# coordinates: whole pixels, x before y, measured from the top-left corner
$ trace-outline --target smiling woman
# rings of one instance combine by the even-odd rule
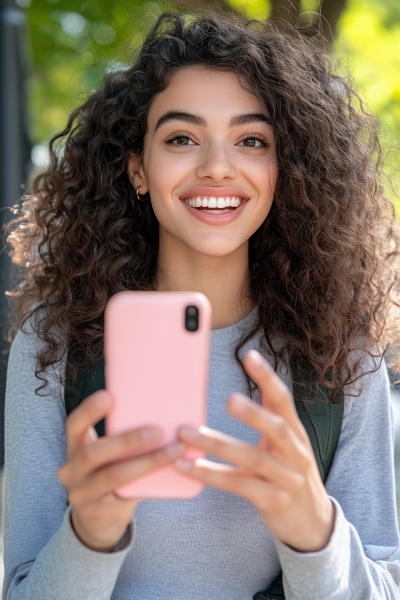
[[[51,141],[49,169],[34,181],[33,192],[17,210],[9,238],[23,281],[14,292],[20,327],[10,355],[6,423],[5,576],[3,596],[9,600],[56,597],[60,600],[127,598],[179,600],[270,599],[380,600],[399,597],[400,564],[388,560],[398,547],[388,380],[383,358],[391,334],[396,337],[394,278],[399,238],[381,180],[379,132],[345,79],[333,74],[323,49],[298,35],[284,35],[265,23],[240,24],[211,15],[200,17],[165,13],[158,19],[128,69],[108,74],[99,90],[70,115],[66,128]],[[195,291],[205,294],[212,304],[211,358],[209,367],[208,426],[196,430],[182,422],[175,443],[152,449],[163,433],[152,425],[113,436],[97,438],[102,419],[109,414],[114,399],[104,390],[104,311],[110,296],[122,290]],[[114,492],[125,483],[172,462],[178,470],[208,485],[200,495],[189,500],[124,499]],[[181,459],[187,446],[196,446],[220,461]],[[66,142],[62,156],[55,152],[60,139]]]

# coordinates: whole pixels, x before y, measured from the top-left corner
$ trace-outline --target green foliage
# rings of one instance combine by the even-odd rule
[[[29,24],[32,42],[33,68],[28,88],[30,95],[31,132],[34,143],[50,139],[53,134],[64,126],[69,112],[84,99],[85,95],[97,86],[104,74],[109,70],[123,68],[127,63],[127,53],[130,45],[139,43],[146,28],[162,8],[155,2],[128,1],[122,0],[114,3],[101,0],[34,0],[28,11]]]
[[[144,2],[140,0],[115,0],[111,2],[100,0],[33,0],[28,15],[32,42],[33,66],[29,83],[31,132],[34,144],[46,141],[65,125],[68,114],[72,108],[82,102],[87,94],[98,85],[104,73],[112,69],[123,68],[126,64],[130,46],[139,44],[146,30],[155,17],[165,8],[156,2]],[[351,68],[358,86],[367,103],[378,116],[382,124],[383,145],[391,151],[388,171],[396,179],[400,164],[400,157],[397,146],[400,135],[400,5],[398,0],[348,0],[347,7],[341,18],[334,50]],[[270,0],[228,0],[231,7],[251,17],[266,19],[270,11]],[[318,10],[318,0],[302,0],[302,9],[311,13]]]
[[[335,50],[352,71],[358,90],[372,112],[377,115],[381,123],[382,135],[381,143],[387,152],[386,171],[392,178],[397,190],[399,190],[400,153],[399,149],[400,131],[400,5],[398,0],[351,0],[339,23],[339,33],[335,46]]]

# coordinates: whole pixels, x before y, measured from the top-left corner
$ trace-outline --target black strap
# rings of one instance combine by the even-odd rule
[[[105,363],[103,355],[99,356],[97,360],[91,365],[87,371],[80,372],[74,384],[71,367],[71,353],[69,353],[67,359],[65,390],[64,396],[67,416],[87,397],[97,391],[105,388],[105,378],[104,371]],[[105,420],[103,419],[94,426],[99,437],[105,436]],[[85,355],[82,350],[75,350],[73,353],[74,362],[78,363],[83,362]]]

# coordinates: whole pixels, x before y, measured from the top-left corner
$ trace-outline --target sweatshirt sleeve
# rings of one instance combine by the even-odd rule
[[[8,366],[5,418],[5,487],[4,510],[4,563],[5,569],[2,600],[75,600],[80,597],[89,600],[110,600],[122,564],[132,542],[132,524],[128,528],[126,534],[113,553],[106,554],[90,550],[79,541],[71,526],[65,489],[57,479],[57,471],[65,463],[66,449],[65,422],[66,418],[60,374],[65,367],[65,360],[48,374],[48,386],[38,396],[34,391],[43,383],[35,377],[37,348],[40,343],[30,326],[24,325],[24,332],[19,331],[12,346]]]
[[[377,372],[362,378],[363,389],[359,397],[347,398],[350,410],[343,426],[333,464],[326,483],[326,489],[334,503],[336,512],[334,530],[327,547],[318,553],[299,553],[278,541],[277,546],[283,572],[283,583],[287,600],[308,600],[321,597],[321,589],[325,600],[400,600],[400,561],[390,562],[390,558],[397,550],[399,546],[394,473],[394,439],[390,399],[390,386],[384,361]]]

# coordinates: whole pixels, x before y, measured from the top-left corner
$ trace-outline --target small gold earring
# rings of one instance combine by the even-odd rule
[[[142,195],[145,197],[140,197],[139,190],[140,186],[139,185],[136,191],[136,195],[138,200],[141,201],[145,201],[149,199],[149,192],[146,193],[148,194]]]

